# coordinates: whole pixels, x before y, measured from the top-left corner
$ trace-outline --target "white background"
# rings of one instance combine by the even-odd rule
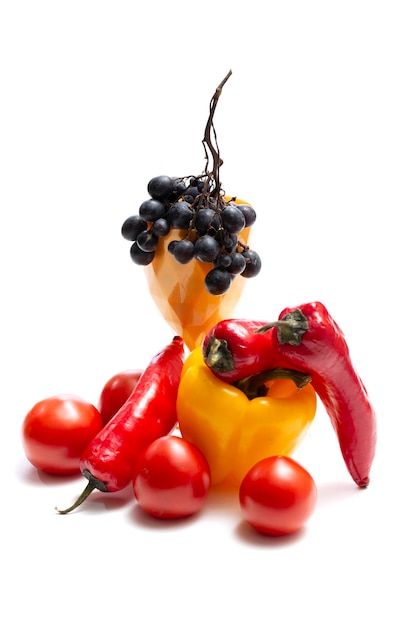
[[[0,9],[1,345],[1,562],[2,579],[1,622],[10,626],[24,623],[51,624],[263,624],[415,624],[416,524],[416,404],[415,231],[417,143],[417,21],[413,1],[287,2],[178,1],[170,3],[117,1],[27,2],[3,2]],[[319,406],[315,424],[295,456],[315,477],[319,493],[317,509],[302,535],[275,542],[254,534],[243,524],[236,501],[212,495],[200,516],[174,524],[155,523],[141,515],[128,489],[120,494],[95,494],[76,514],[59,517],[53,507],[68,505],[86,484],[81,476],[61,481],[39,474],[24,459],[19,428],[27,411],[40,399],[61,392],[76,393],[96,403],[102,384],[116,371],[143,366],[173,335],[150,299],[141,269],[132,264],[119,227],[147,196],[146,183],[154,175],[199,173],[205,167],[202,140],[211,95],[230,68],[234,71],[219,101],[215,123],[223,159],[222,180],[226,192],[252,202],[259,214],[252,245],[263,258],[263,272],[249,284],[235,314],[273,320],[284,307],[321,299],[346,334],[354,364],[365,383],[378,415],[379,441],[369,489],[358,490],[348,475],[327,416]]]

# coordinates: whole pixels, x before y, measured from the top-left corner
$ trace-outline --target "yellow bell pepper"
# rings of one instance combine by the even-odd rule
[[[250,399],[246,393],[236,386],[225,383],[216,377],[203,361],[201,347],[191,352],[184,364],[177,399],[177,416],[182,436],[197,446],[206,458],[211,470],[213,486],[221,484],[238,486],[251,467],[258,461],[270,456],[279,455],[290,456],[306,434],[316,413],[316,393],[309,382],[300,388],[291,380],[287,378],[268,381],[265,389],[266,395],[257,396]]]

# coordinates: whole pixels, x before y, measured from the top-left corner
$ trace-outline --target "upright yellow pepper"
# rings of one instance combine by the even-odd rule
[[[290,455],[305,436],[316,412],[316,394],[310,383],[299,389],[292,380],[286,379],[273,380],[267,383],[267,394],[251,399],[240,389],[219,380],[204,363],[201,350],[199,347],[191,353],[185,363],[178,391],[177,406],[177,413],[179,425],[183,437],[196,445],[205,456],[210,466],[213,485],[224,484],[238,486],[247,472],[255,463],[264,458],[276,455]]]

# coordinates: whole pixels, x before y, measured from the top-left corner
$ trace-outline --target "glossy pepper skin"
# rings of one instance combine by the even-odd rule
[[[275,345],[275,351],[287,361],[289,365],[307,372],[311,375],[313,386],[326,409],[337,435],[344,460],[348,470],[356,484],[361,487],[366,487],[369,483],[369,476],[375,453],[377,429],[375,412],[370,402],[366,388],[352,365],[348,347],[343,333],[324,305],[319,302],[312,302],[293,308],[285,308],[279,316],[279,321],[266,326],[261,332],[268,332],[271,327]]]
[[[222,320],[212,327],[203,339],[202,347],[203,357],[206,364],[220,380],[232,384],[244,378],[258,374],[264,371],[282,367],[288,367],[288,364],[282,356],[275,348],[275,340],[272,333],[258,333],[259,329],[266,325],[265,321],[236,318]]]
[[[80,466],[81,472],[88,480],[87,487],[75,503],[66,510],[59,510],[60,513],[68,513],[81,504],[94,489],[107,492],[119,491],[128,485],[132,478],[139,453],[157,438],[169,434],[177,423],[176,406],[177,392],[184,360],[184,343],[181,337],[175,336],[171,343],[153,357],[128,399],[115,415],[90,443],[81,457]]]
[[[201,349],[196,348],[190,355],[185,362],[178,392],[177,405],[177,416],[182,435],[197,446],[206,458],[210,467],[213,485],[238,486],[249,469],[258,461],[269,456],[278,455],[290,455],[307,433],[316,412],[316,393],[309,382],[298,388],[293,381],[286,378],[267,382],[267,395],[255,396],[251,400],[241,388],[222,381],[204,364]]]

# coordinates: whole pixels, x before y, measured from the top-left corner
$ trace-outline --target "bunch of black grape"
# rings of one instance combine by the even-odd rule
[[[223,196],[214,189],[214,183],[209,174],[203,174],[197,177],[192,176],[181,178],[158,176],[151,179],[148,185],[149,198],[140,205],[138,214],[131,216],[124,221],[121,231],[124,238],[133,242],[130,251],[131,259],[139,265],[148,265],[153,261],[160,239],[166,237],[172,229],[179,229],[186,232],[181,239],[172,240],[168,246],[168,250],[178,263],[185,264],[195,259],[213,266],[208,272],[205,279],[205,288],[210,294],[220,295],[226,292],[237,274],[247,278],[256,276],[261,268],[261,260],[258,254],[247,245],[239,241],[238,235],[243,229],[252,225],[256,219],[256,213],[250,205],[237,203],[232,200],[226,202]]]

